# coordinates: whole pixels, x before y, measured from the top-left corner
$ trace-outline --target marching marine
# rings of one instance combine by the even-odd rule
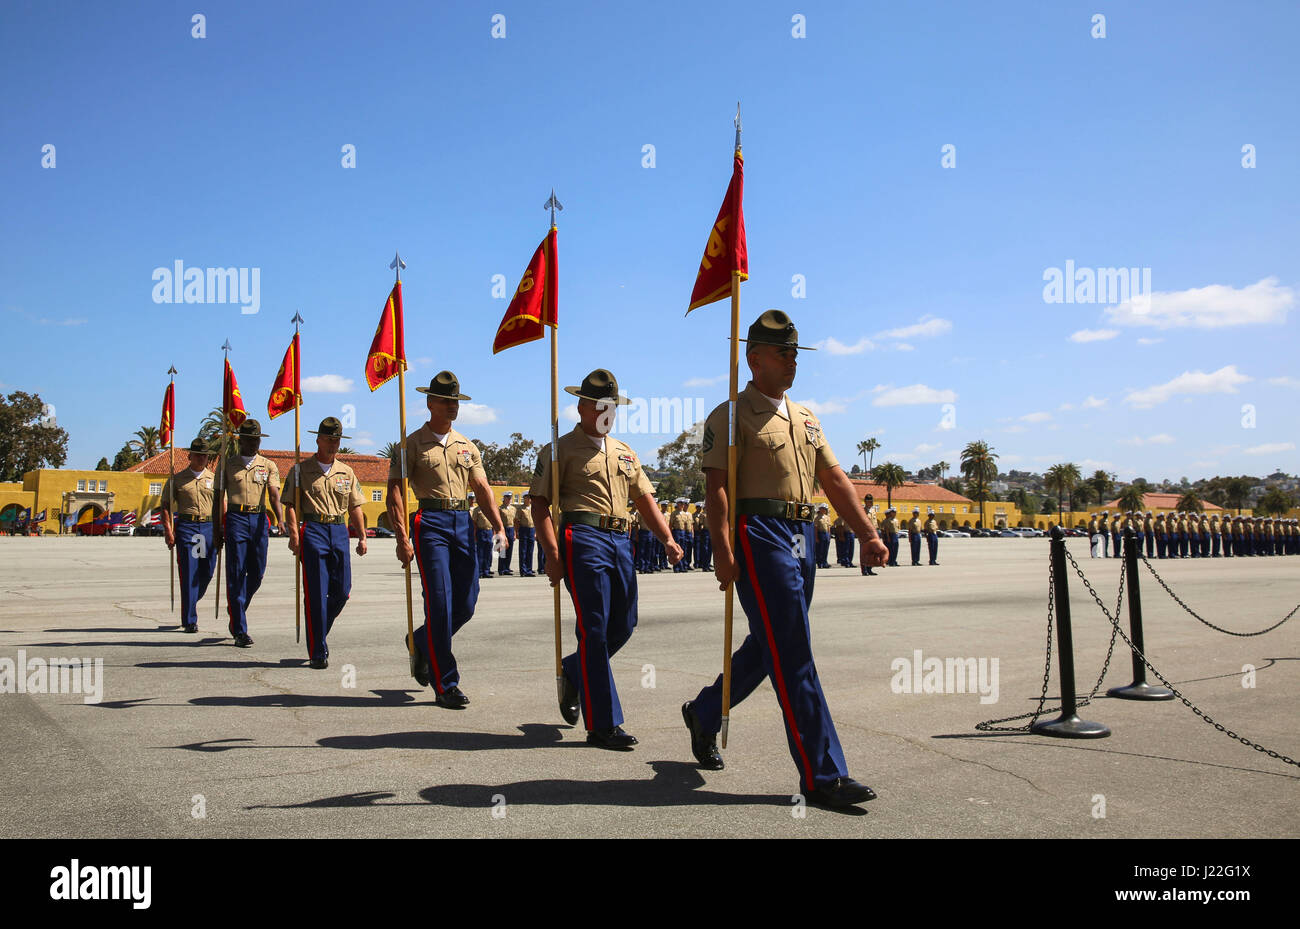
[[[214,488],[213,473],[206,470],[209,454],[202,438],[196,438],[189,448],[189,468],[169,477],[164,487],[160,503],[166,545],[175,551],[180,579],[182,631],[197,634],[197,604],[207,590],[215,565],[215,552],[213,541],[212,507]]]
[[[256,419],[246,419],[238,429],[238,454],[225,461],[224,490],[222,497],[222,518],[215,527],[215,548],[220,551],[224,540],[227,544],[226,577],[228,628],[236,646],[249,647],[254,643],[248,633],[247,609],[265,574],[269,539],[268,510],[275,515],[277,525],[284,525],[280,496],[281,481],[277,464],[259,453],[260,439],[266,437]]]

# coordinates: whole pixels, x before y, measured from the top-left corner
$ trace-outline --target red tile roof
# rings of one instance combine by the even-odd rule
[[[387,483],[389,460],[378,456],[347,453],[338,455],[337,459],[349,465],[362,483]],[[169,453],[165,451],[127,469],[131,472],[165,475],[170,472]],[[275,462],[280,471],[282,480],[294,464],[294,452],[290,450],[273,450],[261,449],[260,454]],[[176,458],[177,469],[183,468],[187,459],[187,454],[178,448]],[[311,453],[304,448],[303,457],[309,457]]]
[[[893,498],[913,502],[967,504],[974,504],[974,501],[937,484],[906,482],[892,491]],[[859,497],[868,493],[872,493],[877,503],[885,501],[888,495],[885,485],[856,479],[849,477]]]
[[[1142,509],[1154,511],[1158,509],[1175,510],[1182,493],[1145,493],[1143,497]],[[1222,511],[1222,508],[1202,498],[1201,503],[1206,512]],[[1102,505],[1100,509],[1109,509],[1114,510],[1119,508],[1119,502],[1117,498]]]

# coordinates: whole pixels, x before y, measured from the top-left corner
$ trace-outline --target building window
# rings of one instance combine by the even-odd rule
[[[372,502],[383,502],[383,490],[372,490]]]
[[[152,496],[159,496],[162,492],[162,482],[151,482],[149,486],[149,494]]]
[[[86,491],[86,483],[87,483],[85,479],[78,479],[77,484],[77,491],[82,492]]]
[[[107,492],[107,480],[99,480],[99,492]]]

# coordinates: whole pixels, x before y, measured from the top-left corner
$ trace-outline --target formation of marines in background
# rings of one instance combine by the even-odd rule
[[[1180,511],[1158,514],[1129,511],[1112,515],[1105,511],[1091,515],[1087,529],[1093,557],[1122,558],[1123,531],[1131,528],[1135,534],[1138,550],[1148,558],[1169,558],[1244,557],[1300,554],[1300,520],[1293,518],[1209,514],[1193,511]]]

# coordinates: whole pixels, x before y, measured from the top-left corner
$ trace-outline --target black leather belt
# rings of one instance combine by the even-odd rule
[[[562,524],[576,523],[614,532],[626,532],[628,527],[628,519],[624,517],[605,516],[585,511],[570,511],[562,513]]]
[[[301,518],[305,522],[313,522],[331,525],[345,525],[346,521],[346,517],[341,515],[337,516],[324,516],[316,514],[304,513]]]
[[[173,518],[176,523],[206,523],[211,522],[211,518],[200,517],[196,515],[182,514],[174,514]]]
[[[228,511],[244,514],[261,514],[265,512],[264,506],[258,505],[254,506],[238,504],[228,504]]]
[[[419,498],[418,505],[421,510],[440,511],[446,510],[457,511],[468,511],[470,508],[467,500],[461,500],[446,498]]]
[[[738,513],[746,515],[772,516],[807,522],[812,522],[814,518],[814,508],[812,504],[772,499],[756,498],[743,498],[738,501]]]

